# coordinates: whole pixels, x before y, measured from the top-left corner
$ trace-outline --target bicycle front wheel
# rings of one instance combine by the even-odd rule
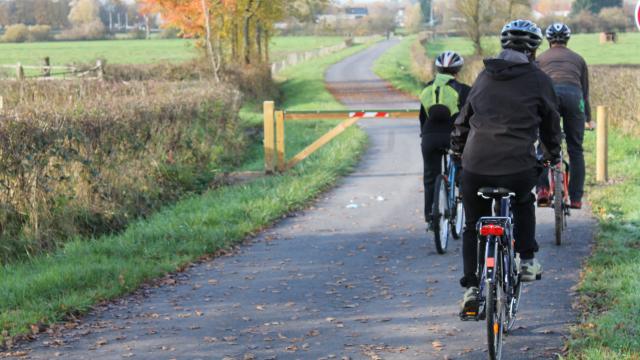
[[[455,239],[461,239],[463,231],[465,219],[464,208],[462,200],[458,195],[458,190],[456,190],[456,197],[455,204],[456,208],[454,221],[452,223],[452,234]]]
[[[448,202],[448,192],[446,179],[443,175],[439,175],[436,179],[434,190],[434,200],[432,212],[433,220],[434,239],[437,251],[440,255],[446,253],[448,244],[449,232],[449,228],[448,219],[449,215]]]
[[[564,185],[564,177],[562,171],[554,171],[554,189],[553,202],[555,222],[555,242],[557,246],[561,245],[563,240],[564,226],[564,201],[563,197]]]

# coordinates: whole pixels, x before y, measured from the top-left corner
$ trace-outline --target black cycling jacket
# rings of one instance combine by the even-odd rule
[[[462,164],[464,169],[479,175],[508,175],[523,172],[538,165],[534,144],[539,136],[548,151],[548,158],[559,158],[561,131],[556,97],[551,79],[533,63],[510,61],[498,58],[485,60],[485,69],[479,75],[471,90],[466,103],[455,122],[451,140],[452,151],[462,153]]]

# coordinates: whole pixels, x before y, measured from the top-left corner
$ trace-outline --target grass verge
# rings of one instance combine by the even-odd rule
[[[594,252],[587,262],[583,279],[579,285],[580,303],[584,317],[579,325],[574,328],[573,336],[569,343],[570,347],[568,359],[637,359],[640,352],[640,317],[637,312],[640,307],[640,274],[637,269],[640,262],[640,177],[640,144],[635,137],[622,135],[618,130],[610,132],[609,147],[609,172],[611,183],[605,186],[592,184],[594,179],[590,179],[589,198],[599,225]],[[591,150],[586,153],[588,165],[592,170],[586,173],[594,174],[595,152]],[[591,149],[595,149],[595,136],[589,133],[585,140],[585,149]]]
[[[412,95],[418,96],[423,89],[424,85],[411,74],[411,45],[416,41],[416,35],[403,38],[401,42],[382,55],[374,64],[374,71],[378,76],[391,83],[395,88]]]
[[[22,263],[6,265],[0,270],[0,324],[5,342],[13,336],[29,334],[39,324],[50,324],[89,310],[93,304],[125,294],[139,287],[142,283],[182,268],[188,263],[227,247],[271,224],[285,214],[304,205],[330,186],[343,174],[350,170],[365,147],[367,137],[358,127],[354,126],[285,175],[260,178],[252,182],[209,191],[203,195],[186,199],[162,210],[143,221],[137,221],[121,234],[90,239],[77,238],[67,244],[64,248],[49,255],[36,257]],[[289,77],[282,87],[286,101],[284,105],[291,108],[307,108],[338,107],[338,103],[331,97],[322,84],[309,84],[323,79],[325,69],[331,64],[360,50],[365,46],[358,46],[330,56],[305,63],[287,71],[285,75]],[[299,123],[287,128],[290,149],[300,148],[312,141],[333,124],[327,123]]]

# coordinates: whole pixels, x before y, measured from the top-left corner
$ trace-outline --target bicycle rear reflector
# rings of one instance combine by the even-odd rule
[[[482,236],[487,236],[491,235],[496,236],[500,236],[504,235],[504,229],[502,226],[490,224],[488,225],[483,225],[480,230],[481,237]]]
[[[495,266],[495,259],[492,257],[488,257],[486,260],[486,266],[489,268],[494,268]]]

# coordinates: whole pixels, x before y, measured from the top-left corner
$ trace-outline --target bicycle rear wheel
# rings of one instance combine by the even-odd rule
[[[495,272],[494,281],[487,281],[486,287],[487,291],[486,300],[487,339],[489,356],[490,359],[501,359],[503,339],[503,335],[505,331],[506,315],[506,307],[504,301],[504,295],[502,279],[502,267],[499,260],[495,262]]]
[[[565,215],[564,206],[564,198],[563,194],[564,190],[564,177],[562,171],[554,171],[554,188],[553,203],[555,219],[555,242],[558,246],[562,244],[563,239]]]
[[[446,179],[443,175],[439,175],[436,179],[434,190],[434,200],[432,212],[433,220],[434,242],[435,240],[436,249],[439,254],[444,254],[447,250],[449,234],[449,228],[448,219],[449,215],[448,202],[448,192]]]

